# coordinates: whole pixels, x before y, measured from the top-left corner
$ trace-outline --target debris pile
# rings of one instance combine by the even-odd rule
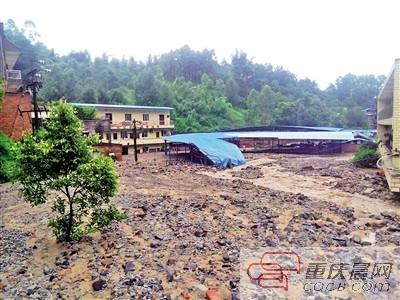
[[[381,246],[390,245],[399,245],[400,237],[399,218],[399,204],[385,202],[385,207],[377,205],[374,213],[327,198],[320,198],[296,192],[297,181],[292,183],[292,192],[269,188],[259,184],[259,180],[267,179],[267,183],[277,179],[264,177],[264,168],[279,168],[289,179],[295,174],[313,178],[323,176],[329,179],[329,185],[321,188],[345,190],[341,182],[354,181],[354,185],[348,195],[364,194],[366,199],[372,198],[376,201],[385,201],[373,195],[379,190],[374,182],[378,178],[373,174],[351,169],[349,165],[329,159],[330,167],[324,168],[319,157],[306,159],[301,156],[270,155],[274,161],[257,165],[258,154],[249,160],[249,166],[239,169],[220,171],[213,168],[179,162],[168,166],[162,159],[135,164],[131,159],[117,163],[120,180],[119,192],[114,201],[129,217],[120,224],[112,224],[101,233],[93,234],[78,244],[56,244],[45,223],[50,216],[49,207],[31,208],[20,199],[16,190],[0,186],[0,207],[4,207],[4,227],[0,227],[0,290],[6,298],[55,298],[79,297],[125,299],[239,299],[239,250],[244,247],[366,246],[377,243]],[[16,199],[13,206],[6,206],[7,198]],[[368,188],[373,188],[374,192],[362,193]]]

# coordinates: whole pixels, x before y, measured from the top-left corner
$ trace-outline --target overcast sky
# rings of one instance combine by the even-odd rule
[[[400,56],[400,1],[379,0],[258,0],[237,1],[233,0],[141,0],[85,0],[14,0],[1,2],[0,20],[4,22],[11,17],[20,26],[27,20],[33,20],[41,37],[41,41],[60,54],[87,49],[94,57],[105,53],[118,57],[133,57],[139,60],[145,60],[149,54],[156,55],[178,48],[186,44],[197,51],[206,48],[215,50],[218,60],[229,59],[236,49],[243,50],[256,62],[283,66],[301,78],[307,77],[315,81],[323,88],[340,76],[348,73],[361,74],[387,74],[395,58]]]

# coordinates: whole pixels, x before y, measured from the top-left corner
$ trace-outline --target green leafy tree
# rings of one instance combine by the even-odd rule
[[[366,128],[368,125],[367,119],[365,114],[361,109],[360,107],[352,107],[345,112],[346,125],[350,128]]]
[[[73,107],[63,102],[52,106],[50,117],[45,121],[42,127],[33,135],[26,135],[18,146],[18,161],[20,168],[17,180],[21,183],[21,191],[25,199],[34,206],[45,203],[48,199],[52,199],[52,210],[56,212],[57,216],[49,222],[58,241],[66,241],[79,240],[84,234],[107,225],[113,220],[120,220],[124,217],[109,200],[117,192],[117,176],[111,158],[103,156],[97,157],[92,156],[92,146],[97,140],[97,136],[91,137],[86,137],[81,134],[82,127],[80,121],[74,113]],[[56,193],[49,196],[51,190]]]
[[[76,106],[74,107],[75,113],[80,120],[90,120],[95,119],[96,115],[96,109],[95,107],[85,106]]]

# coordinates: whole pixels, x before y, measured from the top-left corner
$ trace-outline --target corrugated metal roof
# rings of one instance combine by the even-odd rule
[[[68,103],[75,106],[87,106],[91,107],[108,108],[115,108],[134,109],[143,109],[150,110],[154,109],[163,110],[172,110],[175,108],[169,107],[147,106],[126,105],[122,105],[104,104],[100,104],[82,103]]]
[[[293,140],[342,140],[349,141],[354,140],[354,136],[352,132],[348,131],[306,131],[302,132],[298,131],[290,132],[264,131],[252,131],[250,132],[231,132],[223,133],[225,137],[229,137],[234,138],[234,137],[251,138],[273,138]]]
[[[339,131],[343,130],[343,128],[331,127],[324,126],[326,127],[318,126],[304,126],[290,125],[287,125],[283,126],[277,126],[279,129],[279,127],[284,128],[302,129],[308,130],[319,131]]]

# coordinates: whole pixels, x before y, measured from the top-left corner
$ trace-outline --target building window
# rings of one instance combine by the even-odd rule
[[[129,135],[130,139],[134,139],[134,133],[132,132],[133,133],[129,133]]]
[[[112,113],[105,113],[105,118],[111,121],[109,122],[112,123]]]
[[[125,121],[132,121],[132,114],[125,114]]]
[[[118,139],[118,135],[115,131],[115,133],[113,133],[113,138],[114,140]]]
[[[128,134],[127,135],[127,131],[121,131],[121,137],[122,139],[127,138]]]
[[[143,139],[144,138],[148,137],[148,132],[147,131],[143,131],[142,134]]]
[[[156,138],[159,138],[160,136],[160,132],[158,130],[156,133]]]
[[[162,129],[161,134],[162,136],[166,136],[167,135],[167,131],[163,130]]]
[[[106,133],[106,138],[107,140],[111,140],[111,133]]]
[[[165,121],[164,116],[165,115],[161,114],[159,116],[159,124],[161,125],[165,125]]]
[[[149,121],[149,114],[143,114],[143,121]]]

